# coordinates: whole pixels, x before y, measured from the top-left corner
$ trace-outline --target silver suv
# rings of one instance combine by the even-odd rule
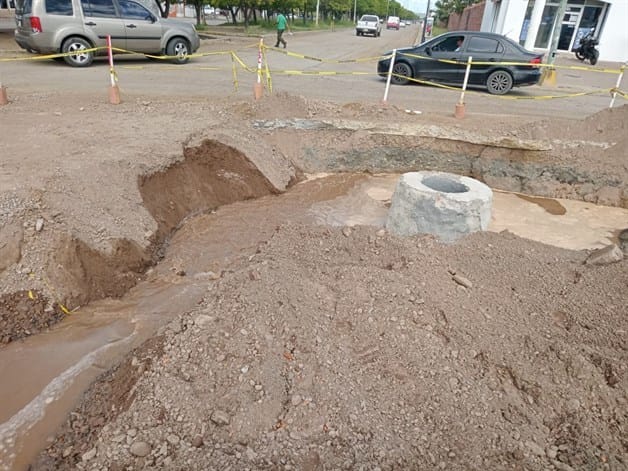
[[[76,67],[85,67],[91,64],[95,54],[106,54],[106,38],[110,34],[113,47],[129,51],[147,54],[173,56],[173,62],[181,64],[189,61],[189,55],[195,52],[200,46],[200,39],[193,24],[183,21],[161,18],[143,5],[144,1],[122,0],[17,0],[15,40],[22,48],[32,52],[47,54],[66,53],[63,59],[69,64]],[[104,48],[96,51],[89,51],[94,48]]]

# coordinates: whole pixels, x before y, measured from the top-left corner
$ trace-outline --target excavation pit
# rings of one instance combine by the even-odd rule
[[[433,234],[445,242],[452,242],[469,233],[486,230],[490,222],[493,195],[491,189],[483,183],[468,177],[442,172],[412,172],[401,175],[394,192],[386,225],[391,232],[401,236],[408,236],[423,233]]]
[[[442,410],[458,418],[460,385],[476,384],[478,361],[451,361],[469,351],[470,343],[481,353],[469,359],[503,359],[504,369],[491,370],[487,387],[504,380],[542,387],[545,409],[529,419],[533,424],[561,409],[563,394],[560,384],[571,384],[568,376],[559,383],[546,382],[546,370],[565,375],[568,370],[546,355],[547,363],[528,372],[508,365],[526,365],[528,337],[532,348],[546,348],[547,342],[536,334],[552,328],[552,345],[559,340],[569,362],[582,362],[580,345],[619,345],[622,321],[622,265],[581,267],[582,254],[528,241],[508,225],[463,239],[457,244],[442,244],[430,237],[395,237],[383,230],[395,182],[401,173],[420,169],[472,176],[496,189],[493,202],[493,212],[531,226],[534,237],[545,231],[539,216],[550,204],[527,196],[530,213],[513,210],[510,204],[523,202],[523,193],[627,208],[624,173],[615,171],[622,159],[600,159],[600,166],[579,166],[561,156],[559,142],[538,145],[508,136],[488,139],[413,122],[397,129],[394,116],[383,116],[381,126],[338,119],[337,108],[330,119],[286,121],[275,127],[255,127],[248,118],[273,115],[259,103],[242,120],[218,129],[203,107],[203,124],[208,130],[185,142],[183,157],[176,146],[156,145],[144,154],[129,144],[86,160],[83,153],[62,152],[67,173],[58,191],[48,191],[41,204],[45,227],[18,220],[26,258],[4,272],[28,281],[15,298],[27,313],[31,302],[47,316],[43,297],[52,289],[73,312],[58,329],[4,346],[4,382],[16,414],[11,427],[46,409],[38,430],[3,441],[7,454],[19,449],[18,462],[42,445],[36,437],[52,436],[52,427],[87,382],[159,326],[166,353],[144,346],[119,368],[121,378],[100,380],[102,409],[94,396],[46,451],[47,469],[78,466],[89,458],[89,466],[118,467],[128,463],[100,463],[110,454],[93,445],[118,446],[106,433],[138,427],[122,421],[135,416],[140,406],[157,414],[139,421],[157,426],[138,430],[142,439],[155,444],[170,436],[168,459],[180,459],[189,450],[201,454],[204,450],[181,445],[199,420],[209,427],[204,443],[222,442],[216,463],[238,467],[236,450],[245,442],[263,459],[269,429],[282,436],[293,431],[280,420],[304,411],[305,398],[319,398],[310,420],[320,435],[293,434],[302,449],[327,440],[328,430],[319,423],[320,404],[349,412],[357,401],[346,390],[318,391],[310,374],[324,358],[326,385],[355,385],[362,403],[379,405],[364,412],[366,427],[385,432],[363,446],[386,454],[390,448],[389,429],[377,407],[401,403],[389,400],[391,386],[398,391],[425,391],[425,397],[400,397],[406,403],[446,398]],[[66,264],[56,255],[40,278],[36,247],[54,230],[82,229],[79,235],[90,235],[89,200],[67,197],[97,187],[93,182],[109,182],[98,199],[97,237],[63,245]],[[607,384],[604,394],[621,393],[621,350],[592,356],[591,384]],[[465,182],[437,176],[421,181],[430,191],[448,198],[464,197],[471,189]],[[54,384],[60,372],[74,373],[92,362],[80,384],[39,394],[39,385]],[[622,444],[590,415],[582,418],[592,432],[581,439],[585,445],[601,435],[612,452]],[[304,380],[296,397],[288,397],[286,388],[297,360]],[[454,437],[467,457],[479,456],[481,450],[467,435]],[[232,413],[230,425],[216,425],[206,405]],[[153,367],[157,378],[174,383],[163,389],[141,383]],[[333,467],[357,455],[349,448],[346,456],[321,455],[322,462]],[[507,404],[483,430],[499,428],[511,407]],[[118,113],[119,130],[136,129],[124,117],[138,118],[136,113]],[[123,299],[95,299],[119,296],[107,288],[135,285]],[[415,437],[393,445],[411,458]],[[613,228],[628,227],[623,211],[609,217]],[[382,412],[422,420],[406,407]],[[322,110],[305,106],[293,115],[324,116]],[[573,208],[563,199],[551,202],[570,217]],[[449,372],[441,384],[432,371],[445,371],[453,365],[464,369]],[[334,173],[318,180],[302,181],[303,173]],[[110,247],[111,261],[86,249]],[[249,401],[259,388],[274,402]],[[526,402],[537,399],[537,387],[526,388]],[[462,286],[449,275],[454,271],[469,280]],[[491,397],[494,389],[480,389],[473,397]],[[104,431],[92,424],[121,420]],[[124,178],[102,179],[102,168]],[[590,204],[581,210],[589,220],[596,209]],[[424,378],[434,378],[436,388],[425,388]],[[73,178],[73,167],[92,181]],[[340,419],[340,432],[351,429],[351,423]],[[180,406],[183,424],[170,414]],[[480,435],[476,444],[483,446],[492,438]],[[562,232],[571,239],[584,228]],[[373,391],[359,387],[367,376]],[[521,306],[534,306],[536,311],[522,314]],[[222,390],[240,402],[224,401]],[[429,467],[418,455],[413,465]],[[502,463],[482,462],[477,467],[498,466]],[[73,205],[57,215],[60,203]],[[472,404],[469,410],[482,410],[484,403]],[[140,103],[140,111],[158,106]],[[116,448],[110,456],[127,456]],[[144,274],[146,264],[159,261]],[[431,416],[423,429],[436,423]],[[529,427],[521,435],[539,432]],[[550,294],[540,302],[538,292]],[[515,409],[519,395],[511,396]]]

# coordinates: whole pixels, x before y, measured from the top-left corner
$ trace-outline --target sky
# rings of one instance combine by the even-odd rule
[[[427,5],[427,0],[396,0],[405,8],[418,14],[424,15],[426,11]],[[430,0],[431,9],[432,8],[436,0]]]

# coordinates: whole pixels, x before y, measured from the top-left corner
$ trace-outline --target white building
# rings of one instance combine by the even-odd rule
[[[628,61],[628,0],[567,0],[567,7],[562,19],[555,21],[561,0],[486,0],[481,30],[499,33],[509,37],[523,45],[527,49],[549,50],[554,27],[560,28],[557,51],[571,51],[578,47],[580,38],[594,28],[599,42],[600,60],[624,62]]]

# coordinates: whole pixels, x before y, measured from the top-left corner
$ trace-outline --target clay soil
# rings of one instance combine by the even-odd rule
[[[616,470],[628,468],[628,260],[601,265],[587,264],[588,251],[572,252],[505,234],[477,233],[448,246],[425,234],[402,239],[374,227],[335,228],[302,224],[280,224],[254,249],[235,258],[207,283],[207,292],[198,307],[176,318],[95,383],[30,469],[302,469],[437,469]],[[259,102],[179,100],[175,106],[166,98],[131,96],[118,109],[106,104],[78,105],[52,93],[26,95],[0,110],[3,151],[0,202],[1,271],[0,338],[6,344],[50,327],[68,311],[102,297],[119,296],[143,278],[146,268],[160,260],[172,235],[189,211],[216,211],[233,202],[282,192],[304,177],[296,161],[298,141],[282,147],[262,143],[247,122],[252,119],[331,117],[385,123],[408,116],[402,110],[358,103],[332,103],[283,94]],[[626,126],[627,106],[578,121],[541,123],[504,117],[489,132],[529,139],[567,139],[571,134],[605,143],[595,155],[564,149],[559,157],[582,172],[611,168],[619,181],[627,182]],[[233,185],[197,178],[209,196],[205,206],[182,204],[187,189],[176,186],[185,179],[165,176],[183,162],[182,173],[226,176]],[[481,116],[458,122],[449,116],[434,114],[429,123],[482,133],[486,120]],[[266,231],[263,212],[248,223]],[[628,196],[620,193],[614,201],[625,206]],[[189,164],[207,158],[210,166]],[[160,193],[182,198],[159,198]]]

